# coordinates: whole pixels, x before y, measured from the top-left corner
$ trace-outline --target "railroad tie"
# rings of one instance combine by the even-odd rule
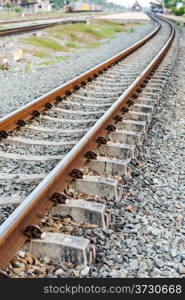
[[[40,118],[44,120],[58,123],[66,123],[70,124],[68,123],[73,124],[73,123],[75,124],[79,123],[83,124],[90,123],[94,123],[98,120],[94,119],[89,119],[91,118],[83,120],[81,119],[74,119],[76,120],[72,119],[74,120],[70,119],[58,118],[59,117],[55,118],[50,116],[43,115],[43,117],[41,114]]]
[[[137,111],[135,111],[133,107],[133,110],[125,115],[124,118],[126,120],[144,121],[147,121],[145,122],[149,123],[151,119],[151,115],[152,114],[143,112]]]
[[[0,173],[0,181],[12,180],[17,182],[21,182],[26,181],[26,182],[33,181],[39,181],[43,179],[47,174],[29,174],[19,173],[15,174],[5,173]]]
[[[100,174],[105,174],[113,176],[129,177],[130,175],[129,169],[128,165],[130,161],[130,159],[125,160],[121,160],[116,158],[111,158],[99,156],[97,159],[93,159],[86,163],[85,167],[87,166],[88,168],[94,172],[98,172]]]
[[[158,100],[153,99],[145,97],[141,97],[143,98],[138,98],[136,102],[138,104],[142,104],[152,106],[154,107],[157,103],[158,105]]]
[[[9,204],[14,204],[12,205],[18,206],[24,199],[24,197],[17,195],[13,195],[15,196],[5,197],[0,197],[0,207],[2,207]]]
[[[134,104],[135,105],[131,106],[130,111],[137,111],[147,113],[152,113],[153,111],[153,106],[149,105],[141,104],[136,104],[138,103]]]
[[[116,201],[120,201],[123,195],[123,191],[119,184],[117,180],[113,178],[108,178],[100,176],[84,176],[84,178],[82,179],[78,179],[72,182],[71,185],[77,192],[80,192],[95,196],[97,195],[103,199],[108,200]]]
[[[148,93],[157,93],[158,94],[162,92],[162,87],[155,85],[157,86],[154,86],[150,84],[149,85],[145,87],[144,91]]]
[[[147,89],[144,89],[142,94],[141,97],[142,97],[146,98],[144,97],[148,98],[148,97],[152,99],[158,100],[159,96],[159,93],[154,91],[155,92],[151,91],[147,91]]]
[[[125,144],[140,145],[143,143],[143,138],[142,133],[133,131],[125,130],[116,130],[115,132],[111,132],[109,135],[110,139],[113,141],[120,142]]]
[[[2,140],[4,144],[15,144],[32,145],[49,146],[67,146],[74,145],[79,141],[77,140],[71,141],[67,141],[61,142],[55,141],[37,140],[27,138],[17,137],[19,136],[11,137]]]
[[[123,121],[119,122],[116,126],[118,130],[126,130],[135,132],[146,133],[147,127],[146,122],[144,121],[127,120],[121,120]]]
[[[79,107],[79,106],[81,107],[92,108],[107,107],[111,106],[113,101],[107,102],[107,101],[104,103],[94,103],[96,104],[92,103],[94,104],[80,102],[70,101],[63,101],[62,104],[64,104],[70,107],[74,105],[75,106]]]
[[[67,199],[65,203],[66,204],[62,204],[55,206],[54,205],[48,213],[52,216],[70,216],[74,220],[81,223],[87,223],[94,224],[106,230],[108,227],[108,215],[106,212],[106,207],[104,204],[96,202],[88,201],[87,201],[83,199],[74,199],[76,200]]]
[[[97,111],[89,111],[91,112],[84,111],[72,110],[68,110],[56,107],[56,108],[53,109],[54,112],[63,113],[69,114],[69,115],[73,114],[78,115],[97,115],[97,114],[101,115],[101,114],[105,113],[105,110]]]
[[[32,239],[26,242],[23,247],[27,250],[39,256],[42,255],[49,256],[54,263],[59,264],[64,261],[73,263],[78,264],[82,264],[86,265],[92,263],[93,258],[93,254],[90,248],[90,241],[86,238],[67,235],[60,233],[52,233],[48,232],[44,234],[43,238]]]
[[[30,161],[35,161],[42,162],[50,160],[62,160],[64,156],[65,155],[45,155],[47,156],[41,155],[24,155],[15,153],[3,152],[0,151],[0,158],[4,159],[13,160]]]
[[[137,151],[135,145],[119,143],[114,143],[110,141],[106,145],[102,145],[99,147],[98,147],[97,151],[99,155],[111,157],[122,159],[131,159],[136,157],[137,153]]]

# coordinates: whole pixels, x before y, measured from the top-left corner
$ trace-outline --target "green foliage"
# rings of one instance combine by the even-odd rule
[[[71,33],[69,34],[72,41],[78,41],[79,40],[78,36],[73,33]]]
[[[178,9],[176,9],[176,7],[177,3],[184,3],[185,1],[183,0],[164,0],[159,2],[163,3],[166,8],[169,8],[176,11],[177,10],[178,11]]]
[[[45,61],[39,64],[40,65],[49,65],[54,63],[54,61],[52,60],[49,60]]]
[[[80,48],[82,48],[91,49],[96,48],[100,46],[100,43],[98,42],[92,42],[87,45],[85,46],[80,46]]]
[[[126,31],[130,33],[134,31],[133,27],[129,26],[130,27],[125,26],[122,22],[115,22],[108,20],[98,19],[94,19],[90,24],[79,23],[75,24],[59,25],[45,29],[44,32],[45,35],[41,37],[32,35],[20,39],[21,42],[34,46],[29,49],[25,47],[24,52],[43,59],[40,65],[47,65],[56,63],[61,60],[66,59],[66,57],[53,57],[55,51],[75,51],[72,49],[77,49],[94,48],[98,47],[101,43],[111,39],[115,37],[116,33]],[[53,50],[52,52],[47,50]],[[104,41],[101,40],[104,39]]]
[[[21,7],[17,7],[14,9],[16,13],[22,13],[22,8]]]
[[[48,60],[44,61],[38,65],[47,65],[45,66],[58,63],[63,60],[67,59],[67,57],[65,56],[56,56],[55,59],[51,60]]]
[[[76,44],[73,42],[69,42],[65,44],[67,45],[65,46],[72,48],[77,48],[78,47],[77,44]]]
[[[8,2],[5,4],[8,9],[12,8],[13,7],[12,3]]]
[[[177,8],[173,8],[173,13],[178,16],[184,15],[185,13],[185,6],[182,7],[178,9]]]
[[[60,25],[53,27],[47,29],[46,31],[50,34],[52,34],[55,38],[62,39],[66,36],[70,36],[72,41],[76,41],[84,43],[87,40],[89,40],[89,38],[94,39],[114,38],[115,33],[120,32],[126,31],[127,30],[123,24],[117,22],[113,22],[108,20],[94,20],[94,24],[74,24]],[[87,34],[89,35],[84,35],[82,39],[82,34]]]
[[[46,58],[50,57],[49,53],[48,53],[44,51],[38,50],[37,52],[36,50],[34,56],[41,58]]]
[[[64,0],[50,0],[50,2],[54,4],[54,6],[53,4],[54,8],[62,8],[64,5]]]
[[[31,67],[31,63],[26,63],[25,68],[25,73],[28,73],[29,72]]]
[[[31,44],[32,45],[46,48],[57,51],[66,51],[66,48],[58,42],[52,39],[39,37],[31,36],[30,37],[26,37],[21,39],[21,41],[27,44]]]

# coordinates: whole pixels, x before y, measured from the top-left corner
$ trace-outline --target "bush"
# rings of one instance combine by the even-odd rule
[[[16,7],[15,10],[16,13],[22,13],[22,8],[20,7]]]
[[[178,9],[177,8],[173,8],[173,11],[175,15],[180,16],[185,14],[185,6],[182,7]]]
[[[14,6],[9,2],[8,2],[5,4],[8,9],[12,8]]]

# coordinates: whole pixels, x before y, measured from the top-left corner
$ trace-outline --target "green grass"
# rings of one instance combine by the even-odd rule
[[[72,48],[78,48],[78,45],[76,43],[72,42],[68,42],[67,44],[66,42],[66,46]]]
[[[25,73],[28,73],[29,72],[31,67],[31,63],[26,63],[25,68]]]
[[[67,56],[56,56],[55,59],[56,61],[60,61],[68,59],[67,58]]]
[[[107,25],[111,26],[109,25],[113,26],[124,25],[122,26],[126,25],[124,23],[116,22],[111,20],[105,19],[96,19],[96,22],[100,24]]]
[[[49,34],[50,34],[59,39],[65,39],[66,36],[71,38],[71,41],[87,42],[89,38],[96,40],[98,39],[109,38],[113,38],[116,32],[118,32],[127,31],[127,30],[123,24],[107,20],[96,20],[95,19],[94,24],[88,24],[80,23],[76,24],[58,25],[54,27],[51,27],[45,30]]]
[[[6,67],[4,65],[0,64],[0,70],[6,70]]]
[[[78,41],[79,40],[78,36],[72,33],[70,35],[71,40],[74,41]]]
[[[130,25],[135,26],[142,25],[146,25],[146,23],[142,22],[133,22],[135,23],[130,23]]]
[[[84,32],[88,33],[97,38],[97,39],[101,39],[114,37],[114,35],[116,31],[114,27],[110,26],[107,26],[97,25],[95,26],[94,27],[94,28],[89,27],[85,28],[84,27]]]
[[[54,63],[56,61],[52,60],[49,60],[45,61],[39,64],[40,65],[49,65]]]
[[[50,54],[49,53],[45,51],[40,51],[42,50],[38,51],[40,50],[36,51],[34,55],[37,57],[42,58],[49,58],[50,56]]]
[[[87,45],[81,46],[79,47],[81,48],[91,48],[89,49],[93,48],[96,48],[100,46],[100,43],[98,42],[92,42]]]
[[[67,57],[65,56],[57,56],[53,59],[44,61],[38,65],[48,65],[55,64],[63,60],[67,59]]]
[[[42,47],[53,50],[58,51],[65,51],[67,50],[66,47],[65,47],[58,42],[54,40],[48,38],[44,38],[40,37],[30,36],[31,37],[22,38],[21,41],[27,44],[30,44],[34,46]]]
[[[38,50],[31,48],[23,48],[24,53],[27,53],[39,58],[49,58],[50,56],[50,55],[47,51],[43,50]]]
[[[126,27],[123,23],[100,19],[96,20],[94,19],[91,24],[81,23],[73,24],[59,25],[48,28],[44,30],[48,37],[44,37],[32,36],[22,38],[21,41],[27,44],[37,47],[55,51],[71,51],[74,49],[93,48],[97,48],[100,44],[100,42],[103,38],[106,41],[114,38],[117,33],[126,31],[131,33],[135,30],[130,27]],[[56,58],[51,58],[51,54],[44,50],[33,47],[26,52],[42,59],[46,58],[45,62],[40,63],[45,65],[55,63],[60,59]],[[58,41],[53,39],[53,37],[58,39]],[[66,58],[61,57],[61,60]]]

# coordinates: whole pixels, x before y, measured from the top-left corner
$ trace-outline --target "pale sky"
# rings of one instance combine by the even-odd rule
[[[136,0],[112,0],[108,0],[108,2],[112,2],[120,5],[128,6],[132,6],[135,2]],[[139,3],[141,6],[149,6],[149,4],[151,0],[137,0]]]

